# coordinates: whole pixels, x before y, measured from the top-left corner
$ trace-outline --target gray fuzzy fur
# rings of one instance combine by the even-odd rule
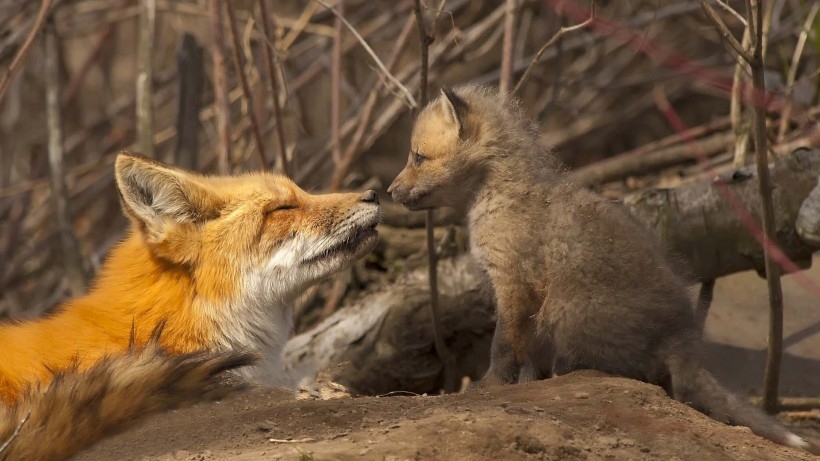
[[[674,398],[689,403],[718,420],[748,426],[757,434],[781,444],[817,451],[816,447],[797,437],[756,408],[724,389],[699,363],[700,341],[687,288],[669,264],[657,238],[622,206],[564,180],[562,166],[540,141],[538,129],[524,114],[518,102],[484,86],[467,85],[442,94],[420,113],[412,134],[410,160],[389,189],[394,199],[414,210],[448,205],[465,211],[470,229],[470,254],[487,275],[496,300],[498,319],[492,346],[490,368],[479,385],[511,383],[584,369],[592,369],[662,385]]]

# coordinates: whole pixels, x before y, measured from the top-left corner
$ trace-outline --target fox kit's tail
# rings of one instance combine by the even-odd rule
[[[672,388],[675,399],[690,404],[718,421],[749,427],[753,433],[779,444],[802,449],[816,455],[820,455],[820,447],[791,432],[771,417],[750,403],[740,398],[725,388],[706,370],[701,366],[698,360],[673,354],[665,360],[672,378]]]
[[[0,407],[0,461],[13,460],[40,461],[65,459],[105,437],[120,431],[149,414],[193,404],[200,401],[218,399],[239,388],[242,384],[226,382],[222,373],[227,370],[252,364],[256,359],[255,355],[243,352],[197,353],[182,355],[169,355],[153,340],[146,347],[103,359],[87,371],[79,372],[70,370],[59,373],[47,387],[33,387],[11,407]]]

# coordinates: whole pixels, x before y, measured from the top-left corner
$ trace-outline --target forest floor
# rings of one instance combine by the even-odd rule
[[[754,435],[746,428],[732,427],[714,421],[666,396],[660,388],[635,381],[584,371],[545,381],[442,396],[416,396],[364,397],[327,400],[295,400],[291,392],[273,389],[257,389],[216,404],[206,404],[152,418],[130,431],[108,439],[75,459],[85,461],[119,459],[178,460],[518,460],[622,459],[627,460],[767,460],[814,459],[801,451],[778,446]],[[752,272],[719,279],[707,326],[707,365],[724,384],[743,395],[760,395],[768,316],[765,282]],[[782,396],[820,396],[820,299],[802,287],[792,275],[784,279],[786,308],[785,345],[781,389]],[[782,414],[780,419],[798,433],[820,440],[820,412]],[[816,258],[814,268],[801,274],[815,281],[820,280],[820,261]]]

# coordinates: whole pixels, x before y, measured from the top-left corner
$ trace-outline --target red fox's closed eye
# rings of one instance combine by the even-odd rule
[[[271,206],[265,209],[264,213],[266,214],[270,214],[279,211],[291,210],[297,208],[297,205],[293,204],[281,204],[277,205]]]

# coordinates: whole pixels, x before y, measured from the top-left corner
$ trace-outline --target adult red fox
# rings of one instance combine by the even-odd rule
[[[292,385],[281,363],[281,353],[292,326],[290,302],[308,285],[351,264],[374,248],[381,214],[376,192],[310,195],[284,176],[262,173],[211,177],[188,172],[124,151],[116,158],[115,175],[123,210],[132,223],[127,238],[113,249],[87,295],[66,302],[52,314],[36,320],[0,323],[0,448],[1,459],[47,460],[65,458],[143,415],[225,394],[219,383],[222,370],[235,369],[243,378],[269,385]]]
[[[567,182],[561,165],[539,138],[540,129],[526,117],[516,99],[484,86],[469,85],[447,90],[420,112],[413,128],[408,162],[388,190],[395,200],[414,210],[443,206],[455,207],[466,214],[470,233],[470,253],[491,283],[497,307],[497,322],[491,349],[490,367],[479,385],[517,383],[586,368],[663,385],[671,396],[694,406],[717,420],[748,426],[755,433],[778,443],[820,454],[820,447],[794,434],[743,399],[728,391],[701,365],[698,355],[701,339],[695,325],[692,306],[683,282],[672,270],[657,239],[625,209],[584,188]]]

